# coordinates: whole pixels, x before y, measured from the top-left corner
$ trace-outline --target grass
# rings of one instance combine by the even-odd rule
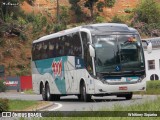
[[[160,80],[156,80],[158,81],[147,81],[147,91],[146,89],[147,93],[148,94],[160,94]]]
[[[19,100],[9,100],[9,111],[13,111],[24,110],[32,106],[37,104],[38,106],[38,101],[33,101]]]
[[[158,97],[158,99],[151,101],[146,101],[145,103],[141,104],[137,104],[125,107],[118,105],[113,108],[113,111],[123,111],[121,110],[126,111],[160,111],[160,97]]]
[[[142,94],[155,95],[160,95],[160,80],[155,80],[157,81],[147,81],[147,86],[146,91],[142,92],[135,92],[135,94]]]
[[[80,112],[79,115],[74,114],[77,112],[72,112],[74,115],[71,117],[55,117],[54,113],[52,116],[52,117],[36,118],[32,118],[31,120],[63,120],[152,120],[150,119],[159,120],[160,118],[158,117],[130,117],[129,118],[128,113],[131,113],[136,114],[134,113],[142,114],[147,113],[147,112],[151,114],[154,113],[155,115],[157,110],[158,112],[160,109],[160,96],[158,99],[151,102],[152,101],[146,101],[146,102],[142,104],[138,104],[129,106],[124,106],[116,105],[112,108],[108,109],[101,109],[98,111],[94,111],[89,114],[85,111],[86,112]],[[108,117],[103,117],[106,115],[104,114],[109,114]],[[23,118],[19,120],[28,120]],[[118,117],[120,116],[128,116],[126,117]],[[92,116],[96,115],[95,116],[95,117]],[[160,116],[160,111],[159,114]],[[91,116],[93,117],[90,117]],[[114,116],[116,117],[113,117]]]
[[[24,93],[27,94],[35,94],[32,89],[28,89],[30,90],[24,90]]]

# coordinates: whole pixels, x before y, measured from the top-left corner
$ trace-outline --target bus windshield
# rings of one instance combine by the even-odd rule
[[[121,34],[123,35],[97,35],[93,36],[93,43],[95,48],[96,54],[95,60],[96,72],[103,73],[122,72],[135,71],[139,71],[144,70],[144,58],[139,35],[135,34],[125,34],[127,35]]]

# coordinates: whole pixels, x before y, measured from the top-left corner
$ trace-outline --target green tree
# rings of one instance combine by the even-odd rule
[[[31,5],[34,5],[35,0],[24,0],[27,2]]]
[[[141,2],[134,11],[133,15],[132,22],[131,22],[133,26],[137,28],[140,32],[150,36],[160,36],[160,3],[155,0],[142,0]]]
[[[5,92],[6,90],[6,85],[4,83],[5,81],[4,80],[0,80],[0,92]]]
[[[83,13],[81,8],[79,4],[77,4],[81,1],[79,0],[69,0],[69,2],[71,5],[71,10],[73,10],[76,16],[76,21],[78,22],[82,21],[83,17]]]
[[[10,15],[13,11],[16,13],[16,9],[20,7],[18,6],[23,3],[25,0],[0,0],[0,17],[4,19],[5,20],[6,15]]]
[[[59,0],[57,0],[57,22],[58,24],[60,20],[59,11]]]
[[[95,12],[94,14],[94,8],[97,9],[98,12],[103,12],[103,8],[106,7],[113,7],[113,6],[115,2],[115,0],[106,0],[102,1],[96,0],[87,0],[84,2],[84,6],[88,8],[90,11],[91,17],[93,21],[94,16]]]
[[[94,7],[98,1],[99,0],[87,0],[84,4],[84,6],[88,8],[90,11],[91,17],[93,20],[94,12]]]
[[[66,26],[69,21],[69,8],[66,6],[60,6],[60,15],[61,23],[65,25]]]
[[[113,7],[116,1],[117,0],[105,0],[105,3],[106,7]]]
[[[106,7],[113,7],[113,6],[116,1],[117,0],[69,0],[69,1],[71,5],[71,10],[73,10],[74,11],[76,16],[77,16],[77,22],[78,20],[82,20],[83,17],[84,19],[85,14],[84,14],[82,9],[87,8],[89,9],[90,13],[90,17],[92,20],[93,22],[94,18],[96,18],[98,14],[99,16],[99,12],[103,12],[103,8]]]
[[[158,2],[157,2],[154,0],[143,0],[141,4],[135,9],[135,14],[137,14],[137,20],[143,22],[148,23],[146,24],[155,23],[159,22],[160,18],[160,7],[158,6]]]
[[[104,2],[101,1],[97,3],[97,8],[99,12],[103,12]]]

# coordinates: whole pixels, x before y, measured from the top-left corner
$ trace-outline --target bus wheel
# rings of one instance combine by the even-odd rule
[[[86,91],[86,87],[84,82],[81,86],[80,90],[81,94],[81,100],[85,102],[87,102],[91,101],[91,95],[87,94]]]
[[[51,99],[50,88],[48,83],[47,82],[45,89],[46,87],[45,92],[47,101],[50,101]]]
[[[125,96],[126,100],[131,100],[133,95],[132,91],[131,93],[126,94]]]
[[[41,86],[42,92],[42,97],[44,101],[47,101],[47,98],[44,85]]]

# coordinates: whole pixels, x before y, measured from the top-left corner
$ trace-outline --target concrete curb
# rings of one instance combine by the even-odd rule
[[[41,111],[55,104],[53,102],[49,102],[49,104],[42,106],[38,108],[37,107],[37,111]]]

